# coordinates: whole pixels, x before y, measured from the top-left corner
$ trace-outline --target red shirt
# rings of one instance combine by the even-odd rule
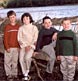
[[[19,26],[18,24],[14,25],[9,24],[5,26],[4,33],[4,45],[5,49],[14,48],[16,47],[17,49],[19,46],[19,44],[17,40],[17,37]]]

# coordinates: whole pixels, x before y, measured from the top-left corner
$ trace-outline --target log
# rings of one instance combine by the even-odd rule
[[[44,81],[42,77],[41,78],[40,70],[35,59],[32,60],[36,68],[38,77],[42,80],[40,81]]]
[[[46,53],[42,51],[38,52],[35,54],[36,55],[31,58],[42,60],[47,61],[51,60],[50,59],[50,58],[47,53]]]
[[[40,66],[44,68],[47,68],[45,67],[47,66],[42,63],[37,62],[37,60],[48,61],[51,59],[49,57],[45,52],[41,51],[37,53],[34,54],[36,55],[32,57],[32,61],[34,64],[37,71],[37,73],[38,77],[42,80],[40,81],[44,81],[44,80],[41,75],[40,72],[40,68],[37,66]]]

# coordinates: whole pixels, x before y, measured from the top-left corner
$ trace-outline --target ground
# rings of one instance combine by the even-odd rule
[[[42,67],[40,70],[42,71],[40,71],[41,73],[42,78],[43,76],[44,81],[61,81],[62,79],[62,75],[59,69],[59,62],[57,63],[55,63],[55,68],[54,66],[53,74],[51,76],[47,76],[46,77],[45,72]],[[4,54],[0,53],[0,81],[6,81],[6,79],[4,67]],[[40,78],[38,78],[36,70],[32,62],[31,72],[30,70],[30,72],[31,80],[29,81],[41,81]],[[19,62],[18,65],[18,80],[15,81],[22,81],[22,80],[21,77],[22,79],[22,74]],[[75,81],[78,81],[78,71],[76,69],[75,77]]]

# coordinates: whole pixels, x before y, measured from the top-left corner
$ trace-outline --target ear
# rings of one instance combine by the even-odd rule
[[[44,26],[44,23],[41,25]]]

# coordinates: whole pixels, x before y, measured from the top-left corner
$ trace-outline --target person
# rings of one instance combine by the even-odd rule
[[[23,25],[19,28],[18,35],[18,41],[20,45],[21,49],[20,50],[20,57],[19,58],[22,70],[24,77],[23,79],[25,80],[29,80],[30,78],[28,74],[29,74],[31,64],[32,58],[33,52],[34,54],[35,45],[37,40],[38,34],[38,30],[36,26],[32,24],[33,20],[31,15],[29,14],[31,13],[24,13],[21,18],[21,19],[23,23]]]
[[[57,37],[56,46],[56,50],[57,60],[60,60],[61,61],[60,68],[63,75],[63,80],[66,81],[73,81],[75,73],[75,68],[77,59],[78,51],[78,46],[76,37],[75,33],[71,30],[71,22],[69,18],[64,18],[62,22],[63,30],[62,31],[58,33]]]
[[[55,53],[54,46],[55,48],[55,42],[57,38],[58,29],[57,31],[56,29],[52,27],[52,22],[50,17],[49,16],[45,16],[43,19],[43,25],[42,23],[43,26],[41,30],[40,29],[39,33],[36,46],[35,53],[35,54],[39,52],[40,51],[42,51],[46,53],[50,58],[50,59],[47,64],[47,69],[46,67],[45,75],[48,74],[46,75],[51,75],[52,73],[55,61],[56,58]]]
[[[7,12],[7,16],[9,20],[9,23],[5,26],[4,31],[4,40],[3,38],[5,51],[4,54],[4,65],[7,78],[7,79],[14,78],[12,77],[17,78],[18,71],[17,68],[18,60],[19,48],[19,44],[17,40],[17,36],[18,30],[20,26],[20,25],[16,23],[16,13],[12,10],[11,10]]]

